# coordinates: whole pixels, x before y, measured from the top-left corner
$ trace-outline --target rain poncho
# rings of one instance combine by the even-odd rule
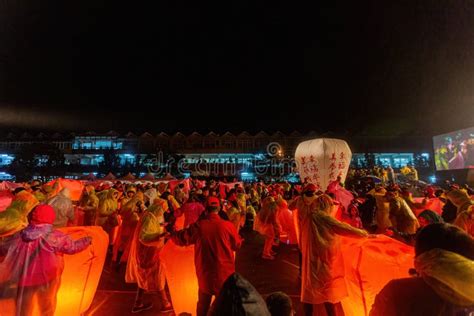
[[[454,224],[462,229],[472,236],[474,236],[474,202],[469,196],[466,191],[462,190],[453,190],[447,193],[447,197],[457,208],[457,214]]]
[[[96,221],[97,225],[102,226],[106,224],[108,217],[112,214],[117,211],[118,207],[118,191],[114,189],[110,189],[106,191],[102,191],[99,197],[98,217]],[[114,196],[117,195],[117,197]]]
[[[470,206],[468,209],[458,214],[454,222],[454,224],[465,231],[474,238],[474,206]]]
[[[137,283],[139,288],[149,291],[160,291],[164,289],[166,281],[164,268],[159,256],[161,250],[164,245],[164,213],[168,208],[167,201],[157,198],[154,202],[148,209],[138,223],[134,233],[130,248],[130,253],[126,268],[125,281],[128,283]]]
[[[38,200],[30,193],[26,191],[21,191],[15,196],[13,201],[9,207],[4,211],[0,213],[0,237],[11,235],[23,229],[28,225],[28,221],[27,217],[30,212],[35,206],[39,204]]]
[[[440,297],[454,305],[461,306],[474,306],[474,261],[455,253],[440,249],[434,249],[424,253],[415,259],[415,267],[417,271],[423,279]]]
[[[401,197],[395,196],[390,201],[390,218],[392,225],[398,232],[408,234],[415,234],[417,230],[420,226],[418,221],[416,217],[411,209],[405,200]]]
[[[377,295],[370,314],[372,316],[425,315],[434,315],[439,316],[470,315],[469,313],[474,311],[474,262],[458,254],[440,249],[433,249],[422,254],[415,259],[415,267],[420,276],[394,280],[388,283]]]
[[[456,189],[450,191],[446,193],[447,198],[457,207],[457,214],[459,214],[464,211],[468,209],[471,205],[474,205],[474,202],[467,193],[467,192],[463,190]]]
[[[74,208],[70,197],[69,188],[63,188],[58,195],[50,199],[47,204],[52,206],[56,214],[56,218],[53,226],[57,228],[67,226],[68,221],[74,221]]]
[[[62,254],[74,254],[87,248],[91,241],[90,236],[73,241],[68,235],[54,229],[51,224],[38,224],[29,226],[20,233],[16,234],[0,245],[8,249],[4,261],[0,263],[0,298],[10,298],[16,301],[16,315],[32,315],[32,310],[37,309],[40,315],[53,316],[56,305],[56,294],[60,284],[60,279],[64,266]]]
[[[154,188],[150,188],[144,192],[145,203],[147,203],[147,205],[152,205],[155,198],[156,199],[158,197],[158,193],[156,189]]]
[[[287,242],[291,244],[297,244],[297,238],[296,231],[293,218],[293,212],[289,210],[287,201],[280,196],[277,201],[278,207],[277,218],[279,225],[280,223],[282,233],[286,234]]]
[[[192,201],[184,203],[180,208],[178,208],[174,213],[175,217],[179,217],[184,215],[184,222],[183,226],[186,227],[195,222],[199,219],[199,217],[205,210],[204,206],[201,203],[193,201]]]
[[[242,212],[237,208],[233,206],[228,209],[227,210],[226,212],[229,218],[230,222],[232,222],[232,223],[238,232],[241,226],[242,216]]]
[[[273,197],[268,197],[263,200],[261,209],[257,215],[255,226],[256,231],[262,235],[269,238],[274,238],[279,236],[281,230],[281,226],[278,219],[278,205]]]
[[[252,285],[252,284],[237,273],[233,273],[224,283],[220,292],[212,306],[208,314],[210,316],[217,316],[221,315],[232,316],[269,316],[271,315],[267,308],[266,303],[256,289]]]
[[[392,226],[389,216],[389,204],[385,197],[386,191],[384,188],[377,190],[373,190],[368,193],[373,195],[376,201],[376,212],[375,216],[377,227],[378,232],[385,233],[386,229]]]
[[[340,240],[338,235],[358,237],[363,237],[368,235],[365,231],[354,228],[347,224],[338,221],[329,215],[331,208],[331,201],[330,197],[323,195],[314,200],[308,205],[302,198],[298,198],[294,203],[298,211],[298,223],[300,235],[300,248],[302,253],[301,300],[304,303],[315,304],[321,304],[325,302],[336,303],[349,295],[344,278],[345,274],[344,262],[340,246]]]
[[[346,211],[348,208],[350,203],[354,198],[353,194],[340,185],[339,181],[335,180],[337,181],[333,181],[328,185],[327,189],[327,193],[331,193],[334,194],[334,199],[339,202],[340,202]]]
[[[144,208],[143,199],[143,194],[139,192],[124,205],[120,208],[120,214],[122,221],[122,223],[118,231],[117,238],[118,242],[114,248],[115,252],[120,251],[125,252],[121,259],[122,261],[126,261],[128,257],[128,252],[132,239],[135,230],[138,222],[140,218],[141,208]]]
[[[92,185],[87,185],[83,193],[79,202],[79,206],[81,207],[84,213],[84,226],[94,226],[95,224],[99,202],[99,200]]]

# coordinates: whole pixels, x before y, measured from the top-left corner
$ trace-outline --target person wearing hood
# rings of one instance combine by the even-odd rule
[[[174,216],[177,218],[184,215],[184,228],[185,228],[197,221],[201,215],[205,210],[205,208],[202,203],[198,202],[198,197],[194,193],[183,205],[174,212]]]
[[[387,201],[389,201],[389,211],[390,209],[389,217],[393,228],[398,232],[409,235],[414,235],[420,226],[418,221],[412,210],[404,199],[400,197],[397,191],[388,191],[386,195]]]
[[[32,315],[35,308],[40,316],[53,316],[56,308],[56,297],[60,284],[61,275],[64,268],[63,254],[74,254],[87,248],[91,243],[91,237],[84,237],[74,241],[67,235],[55,229],[53,225],[56,215],[54,209],[49,205],[39,205],[32,212],[29,226],[23,230],[11,241],[12,245],[9,249],[4,260],[0,265],[0,279],[5,279],[3,274],[8,274],[9,279],[14,281],[17,285],[16,306],[16,315]]]
[[[116,190],[111,188],[106,191],[102,191],[99,197],[98,215],[96,221],[96,225],[100,226],[108,233],[109,237],[109,253],[112,253],[113,250],[114,238],[113,232],[118,223],[116,216],[118,210],[118,206],[119,192]]]
[[[86,185],[83,191],[79,202],[79,206],[81,207],[84,213],[84,226],[94,226],[95,224],[99,203],[99,199],[95,193],[94,186],[90,185]]]
[[[212,296],[217,296],[225,281],[231,274],[235,272],[235,257],[234,252],[240,248],[242,241],[237,231],[232,223],[221,218],[218,214],[220,209],[219,204],[219,200],[215,197],[210,197],[208,201],[207,213],[205,217],[192,224],[188,228],[172,233],[172,241],[181,246],[195,245],[194,258],[199,289],[198,293],[197,316],[206,316],[211,302]]]
[[[158,193],[156,189],[152,187],[149,187],[144,193],[145,202],[145,206],[149,207],[149,206],[153,204],[154,198],[155,200],[158,196]]]
[[[471,205],[470,207],[463,211],[458,214],[454,222],[454,226],[455,225],[463,230],[469,234],[469,235],[474,237],[474,205]]]
[[[443,223],[443,221],[442,217],[435,212],[427,209],[423,211],[418,215],[418,220],[420,224],[420,228],[422,228],[431,224],[438,223]]]
[[[250,282],[237,273],[232,273],[224,283],[221,290],[215,300],[207,316],[218,316],[222,315],[231,316],[271,316],[266,303],[258,292]]]
[[[344,278],[345,276],[344,261],[340,247],[339,235],[355,237],[368,237],[367,232],[353,227],[337,220],[330,215],[332,207],[332,199],[326,195],[316,196],[316,186],[308,183],[303,190],[303,195],[290,204],[290,209],[298,209],[298,225],[300,234],[299,245],[302,255],[301,294],[300,298],[304,308],[305,315],[312,315],[314,307],[325,309],[328,315],[344,315],[341,300],[349,295]]]
[[[385,197],[387,191],[384,187],[380,186],[376,186],[375,188],[368,192],[368,195],[372,195],[375,199],[376,203],[376,207],[375,218],[377,226],[377,233],[385,233],[387,229],[392,226],[389,216],[389,207],[388,202]]]
[[[164,239],[166,234],[164,214],[168,209],[168,205],[167,201],[160,198],[156,198],[153,203],[146,211],[143,216],[139,221],[133,235],[130,248],[130,253],[126,268],[125,281],[128,283],[138,283],[137,293],[132,313],[136,313],[153,308],[153,303],[144,302],[143,297],[145,292],[158,292],[161,302],[161,312],[172,311],[172,307],[166,294],[165,289],[166,280],[165,275],[164,266],[160,258],[160,252],[164,245]]]
[[[453,205],[457,207],[456,215],[453,224],[459,227],[465,231],[472,236],[474,236],[474,200],[471,199],[466,190],[460,189],[455,189],[450,191],[446,194],[448,199]]]
[[[130,185],[126,187],[125,194],[121,197],[120,202],[121,202],[121,206],[124,206],[129,201],[134,198],[137,192],[137,191],[136,187]]]
[[[184,183],[180,183],[175,189],[173,194],[176,200],[179,204],[183,204],[185,202],[186,198],[185,187]]]
[[[261,235],[265,237],[265,241],[262,253],[262,258],[269,260],[274,260],[276,253],[272,249],[275,238],[279,237],[281,230],[281,226],[278,219],[278,205],[274,197],[269,196],[265,198],[262,202],[262,207],[257,216],[255,225],[256,229]]]
[[[12,235],[20,231],[28,226],[28,215],[39,202],[34,195],[25,190],[21,190],[16,193],[10,205],[6,210],[0,213],[0,238]]]
[[[378,293],[370,312],[370,316],[396,316],[400,315],[409,316],[423,315],[444,316],[471,315],[474,311],[474,239],[457,227],[453,225],[442,223],[427,225],[417,236],[415,247],[415,268],[418,275],[414,277],[392,280]]]
[[[52,224],[56,228],[63,227],[67,226],[68,221],[74,221],[74,207],[70,198],[70,192],[68,188],[63,188],[58,195],[50,199],[47,204],[52,206],[56,214],[55,222]]]
[[[119,230],[117,238],[118,242],[116,244],[116,269],[119,270],[121,261],[122,259],[127,260],[127,256],[123,257],[123,255],[130,246],[132,237],[137,225],[141,215],[146,208],[144,204],[144,194],[140,191],[135,194],[133,198],[128,200],[126,204],[122,205],[120,212],[119,211],[122,220],[122,224],[119,228]]]

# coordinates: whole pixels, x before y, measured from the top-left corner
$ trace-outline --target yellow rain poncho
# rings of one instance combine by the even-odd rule
[[[407,203],[404,199],[398,196],[393,196],[390,200],[390,219],[393,227],[399,232],[409,234],[415,234],[420,225],[416,217],[411,209]]]
[[[84,226],[94,226],[97,214],[97,210],[99,205],[99,199],[96,194],[93,185],[87,185],[81,197],[79,202],[79,206],[81,207],[84,212]]]
[[[242,215],[241,211],[237,208],[233,206],[226,211],[230,221],[234,225],[237,230],[238,232],[239,230],[241,225]]]
[[[468,209],[458,214],[454,222],[454,226],[455,225],[462,229],[466,232],[473,237],[474,237],[474,206],[470,206]]]
[[[118,191],[114,189],[110,189],[105,192],[101,192],[99,199],[97,225],[104,226],[107,221],[107,218],[112,214],[117,211],[118,207]]]
[[[300,247],[302,254],[302,265],[301,300],[304,303],[315,304],[321,304],[325,302],[336,303],[348,296],[348,292],[345,281],[345,268],[338,235],[357,237],[364,237],[368,235],[365,231],[353,227],[347,224],[340,222],[329,215],[332,207],[331,198],[324,194],[311,202],[311,204],[305,203],[304,198],[299,198],[289,206],[292,210],[295,206],[298,210],[298,222],[300,237]]]
[[[389,204],[385,197],[386,191],[384,188],[379,188],[371,190],[368,194],[370,194],[375,197],[376,203],[376,212],[375,217],[377,225],[377,231],[381,233],[385,233],[386,229],[392,226],[389,216]]]
[[[457,207],[457,214],[459,214],[466,210],[473,205],[474,205],[474,201],[473,201],[465,190],[461,190],[457,189],[456,190],[452,190],[446,193],[447,198]]]
[[[418,256],[415,260],[415,267],[417,271],[423,279],[439,296],[453,305],[466,307],[470,306],[474,306],[474,261],[452,252],[440,249],[433,249]]]
[[[27,215],[31,212],[33,208],[39,204],[39,201],[30,193],[26,191],[20,191],[14,198],[10,206],[4,211],[0,213],[0,237],[3,237],[11,235],[19,231],[28,226],[28,220]]]
[[[164,218],[163,214],[168,210],[168,205],[166,201],[157,197],[148,209],[138,223],[137,228],[134,233],[130,249],[130,253],[125,276],[126,283],[137,283],[139,288],[149,291],[160,291],[164,289],[166,281],[164,267],[160,259],[160,252],[164,245],[164,241],[163,234],[165,233],[164,226]]]

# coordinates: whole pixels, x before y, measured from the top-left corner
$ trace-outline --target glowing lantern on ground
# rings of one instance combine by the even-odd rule
[[[343,308],[346,316],[368,316],[372,305],[376,296],[388,282],[394,279],[409,277],[408,269],[413,268],[414,258],[414,248],[384,235],[377,235],[377,238],[358,238],[340,237],[341,243],[341,251],[344,259],[345,271],[345,281],[347,287],[348,297],[342,300]],[[298,218],[298,210],[294,210],[293,215],[297,236],[299,239]],[[326,315],[325,311],[317,310],[316,314]]]
[[[168,241],[161,251],[160,257],[165,266],[166,276],[172,302],[176,315],[183,313],[195,314],[198,298],[198,284],[194,262],[194,246],[181,247],[176,245],[173,241]]]
[[[108,235],[100,226],[82,226],[80,227],[73,227],[61,228],[60,230],[68,234],[75,240],[87,236],[92,236],[92,245],[87,249],[82,252],[72,255],[64,255],[65,267],[61,279],[61,285],[58,292],[56,312],[55,315],[81,315],[89,309],[96,291],[105,261],[108,244]]]
[[[341,245],[344,259],[346,274],[346,283],[349,296],[342,301],[344,309],[346,315],[350,316],[369,315],[370,310],[376,296],[390,280],[409,277],[409,269],[413,267],[414,259],[414,248],[384,235],[378,235],[377,238],[357,239],[341,237],[342,242]]]
[[[321,190],[325,190],[330,182],[335,180],[340,175],[342,183],[345,180],[349,166],[352,154],[348,145],[344,140],[325,138],[320,138],[303,142],[298,145],[295,154],[295,158],[300,176],[303,182],[306,178],[309,182],[318,186]]]
[[[4,190],[0,191],[0,212],[4,211],[11,203],[13,199],[13,194],[8,190]]]
[[[69,235],[75,240],[87,236],[92,236],[92,245],[82,252],[72,255],[64,255],[64,269],[61,277],[61,281],[57,296],[57,302],[55,315],[66,315],[77,316],[82,315],[89,309],[95,294],[103,268],[108,244],[108,236],[101,227],[95,226],[93,227],[75,227],[61,228],[60,230]],[[0,288],[0,308],[0,316],[6,316],[15,315],[15,302],[18,288],[16,283],[10,283],[8,288]],[[33,307],[32,316],[40,316],[40,312],[37,305]]]

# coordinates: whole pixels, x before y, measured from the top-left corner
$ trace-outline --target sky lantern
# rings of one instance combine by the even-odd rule
[[[61,284],[57,298],[57,305],[55,315],[81,315],[89,309],[95,294],[104,265],[108,244],[108,235],[100,226],[79,226],[75,227],[60,228],[60,230],[69,235],[75,240],[87,236],[92,236],[92,245],[82,252],[72,255],[64,255],[65,267],[61,279]]]
[[[368,316],[372,305],[375,301],[375,297],[389,281],[396,279],[410,277],[409,270],[414,266],[414,248],[401,242],[384,235],[376,235],[376,238],[353,238],[340,236],[340,245],[342,254],[344,259],[345,275],[345,283],[347,287],[348,296],[341,301],[346,316]],[[299,238],[298,219],[298,210],[294,210],[293,215],[295,228],[297,237]],[[321,310],[315,310],[316,314],[326,315],[325,311]]]
[[[92,236],[92,244],[83,251],[72,255],[64,255],[64,269],[61,277],[61,281],[57,296],[57,302],[55,315],[65,315],[76,316],[83,315],[90,307],[96,291],[105,261],[108,243],[108,236],[100,226],[82,227],[74,227],[60,228],[61,231],[69,235],[72,239],[76,240],[82,237],[88,236]],[[15,315],[15,303],[18,288],[17,285],[18,279],[11,275],[8,275],[11,282],[9,288],[0,289],[0,316]],[[30,316],[40,316],[40,312],[36,304]],[[0,275],[0,282],[5,281],[4,276]],[[0,270],[5,268],[0,265]]]
[[[164,264],[167,281],[174,310],[177,316],[181,313],[187,313],[195,315],[198,298],[198,282],[194,262],[194,245],[184,247],[178,246],[172,241],[170,239],[166,244],[161,251],[160,257]]]
[[[348,145],[345,141],[339,139],[321,138],[301,142],[297,147],[295,154],[295,158],[301,180],[305,180],[316,185],[323,191],[325,191],[329,183],[335,180],[339,175],[344,183],[347,174],[352,155],[352,153]]]
[[[84,185],[82,181],[69,179],[58,178],[46,183],[49,185],[53,186],[57,183],[58,183],[55,188],[53,196],[57,195],[63,188],[68,188],[70,191],[70,197],[72,201],[79,201],[80,198],[84,187]]]

